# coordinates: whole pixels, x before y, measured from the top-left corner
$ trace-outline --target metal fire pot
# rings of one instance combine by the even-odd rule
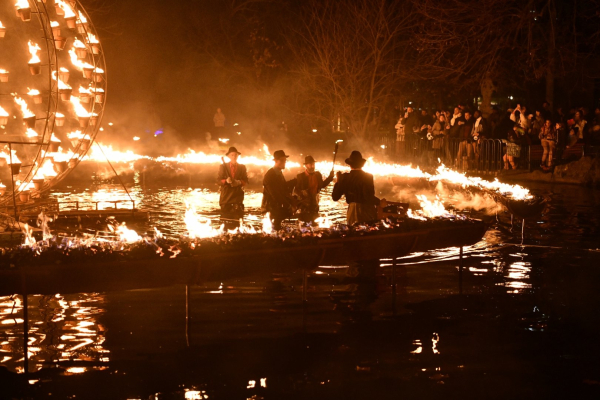
[[[84,78],[88,79],[92,79],[93,75],[93,72],[94,68],[92,67],[84,67],[83,72],[83,74]]]
[[[19,197],[20,201],[24,203],[29,201],[30,199],[30,192],[29,190],[25,190],[19,193]]]
[[[0,73],[0,83],[4,83],[8,82],[8,72],[2,72],[4,73]]]
[[[68,28],[71,29],[75,29],[76,27],[76,17],[74,16],[66,18],[65,19],[66,23]]]
[[[10,165],[12,175],[16,175],[20,173],[22,163],[14,163]]]
[[[55,161],[54,164],[54,169],[57,173],[61,173],[67,170],[67,162],[65,161]]]
[[[21,9],[17,9],[17,14],[22,20],[23,21],[30,21],[31,19],[31,9],[29,8],[19,8]]]
[[[4,186],[0,186],[0,196],[3,196],[4,195],[6,191],[6,187]]]
[[[27,127],[33,129],[35,128],[36,121],[36,117],[34,114],[34,116],[23,118],[23,120]]]
[[[2,27],[0,29],[0,38],[4,38],[6,33],[6,28]]]
[[[67,39],[64,37],[59,37],[55,36],[55,46],[56,50],[62,50],[65,48],[66,42]]]
[[[41,64],[39,63],[28,63],[31,75],[37,75],[41,73]]]
[[[78,117],[81,129],[82,128],[87,128],[89,124],[90,118],[89,116],[85,116],[81,117]]]
[[[56,152],[58,151],[60,146],[60,142],[52,141],[51,141],[49,145],[48,152]]]
[[[0,116],[0,125],[7,125],[8,121],[8,117]]]
[[[91,142],[89,139],[82,139],[81,141],[81,145],[80,149],[83,151],[87,151],[89,149]]]
[[[42,187],[45,181],[45,179],[43,178],[37,178],[33,179],[34,188],[39,191]]]
[[[56,116],[58,117],[55,117],[55,124],[57,127],[61,127],[64,126],[66,118],[64,116],[60,117]]]
[[[87,58],[88,52],[87,48],[76,48],[75,51],[78,59],[83,60]]]
[[[59,89],[59,92],[61,96],[61,100],[66,101],[70,101],[70,99],[72,92],[72,88],[62,88],[64,89]]]

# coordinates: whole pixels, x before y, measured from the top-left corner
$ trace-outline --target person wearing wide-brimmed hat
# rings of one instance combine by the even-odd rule
[[[273,222],[273,226],[276,230],[280,229],[282,220],[293,215],[296,203],[292,195],[292,190],[296,183],[296,179],[287,182],[281,170],[285,169],[288,156],[283,150],[278,150],[273,153],[274,161],[274,166],[266,172],[263,181],[263,191],[262,208],[264,212],[268,212]]]
[[[300,213],[299,219],[308,222],[314,221],[319,215],[319,192],[333,181],[333,170],[324,181],[321,172],[315,170],[315,160],[311,155],[307,155],[304,162],[305,170],[297,175],[296,180],[296,184],[294,191],[300,199],[298,206]]]
[[[347,225],[353,225],[356,223],[360,223],[373,221],[377,219],[377,212],[376,208],[379,203],[379,199],[375,195],[374,182],[373,175],[365,172],[362,169],[366,161],[359,151],[353,151],[350,156],[344,161],[352,168],[349,173],[342,173],[338,171],[337,176],[337,181],[333,188],[332,197],[334,201],[338,201],[343,195],[348,203],[347,218]]]
[[[220,196],[219,203],[221,208],[222,216],[228,218],[237,219],[243,216],[244,207],[243,203],[244,199],[244,192],[243,188],[248,184],[248,179],[246,166],[238,163],[237,160],[241,153],[234,147],[230,147],[225,155],[229,158],[230,162],[221,164],[218,171],[217,180],[220,187]]]

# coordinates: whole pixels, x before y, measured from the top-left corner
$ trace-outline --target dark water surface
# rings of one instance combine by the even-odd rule
[[[510,215],[502,211],[482,241],[466,250],[461,274],[458,248],[414,254],[398,260],[396,302],[391,294],[392,269],[387,259],[373,276],[361,277],[355,269],[321,267],[308,277],[308,303],[302,305],[302,272],[267,276],[256,274],[242,279],[190,287],[181,286],[102,293],[29,295],[29,377],[23,373],[23,301],[21,296],[0,297],[0,398],[155,399],[386,399],[415,398],[600,398],[600,249],[600,191],[559,185],[533,187],[534,192],[548,197],[549,207],[538,220],[527,220],[521,247],[521,222],[516,222],[511,232]],[[132,189],[137,201],[156,212],[147,226],[138,226],[139,231],[155,226],[171,237],[183,233],[182,215],[186,201],[196,204],[199,211],[209,216],[218,198],[211,190],[157,189]],[[61,198],[102,199],[110,195],[99,190],[84,192],[71,188],[53,194]],[[324,208],[334,219],[344,215],[342,206],[327,202]],[[257,214],[261,195],[249,195],[247,212]]]

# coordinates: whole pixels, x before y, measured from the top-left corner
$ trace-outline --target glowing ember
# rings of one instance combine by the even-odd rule
[[[328,216],[323,216],[318,218],[314,221],[317,223],[318,227],[324,229],[328,229],[332,227],[333,225],[333,223],[331,219],[330,220]]]
[[[34,115],[29,109],[26,101],[22,99],[14,94],[13,93],[14,99],[14,101],[20,106],[23,117],[24,118],[28,118],[35,117],[35,113]]]
[[[36,64],[42,62],[37,54],[41,49],[38,44],[37,44],[30,41],[28,43],[29,51],[31,55],[31,59],[29,60],[29,64]]]
[[[115,233],[119,236],[119,240],[123,242],[130,243],[134,243],[142,240],[142,237],[138,235],[135,231],[127,228],[125,223],[118,226]],[[110,224],[108,229],[113,230],[114,228]]]

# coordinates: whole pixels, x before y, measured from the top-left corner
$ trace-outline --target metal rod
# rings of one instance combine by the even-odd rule
[[[459,268],[459,294],[462,295],[463,293],[463,262],[464,260],[463,255],[464,251],[463,250],[463,246],[460,246],[460,250],[459,257],[460,261]]]
[[[18,225],[17,213],[17,209],[15,192],[14,179],[14,175],[12,169],[12,145],[13,144],[9,143],[10,165],[11,163],[11,174],[12,194],[14,210],[15,223]]]
[[[396,315],[397,311],[396,306],[397,290],[396,277],[396,259],[395,256],[392,265],[392,309],[393,315]]]

